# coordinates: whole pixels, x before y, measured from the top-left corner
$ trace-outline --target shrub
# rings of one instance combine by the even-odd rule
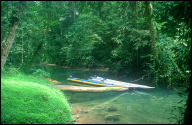
[[[34,76],[43,77],[50,77],[50,73],[45,71],[41,69],[37,69],[36,71],[32,73]]]
[[[58,90],[51,88],[47,86],[32,82],[27,81],[20,79],[20,81],[15,80],[10,78],[5,80],[6,76],[5,78],[2,78],[1,93],[1,123],[4,124],[70,124],[72,119],[71,116],[71,109],[63,93]],[[28,76],[26,76],[26,80]],[[37,79],[36,82],[38,82]],[[30,77],[29,80],[31,79]]]

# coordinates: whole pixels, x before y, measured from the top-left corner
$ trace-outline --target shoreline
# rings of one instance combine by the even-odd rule
[[[109,68],[92,68],[80,67],[76,67],[62,66],[54,64],[38,63],[40,64],[36,64],[34,65],[41,66],[48,66],[61,68],[68,69],[79,70],[92,71],[101,71],[105,72],[109,70]]]

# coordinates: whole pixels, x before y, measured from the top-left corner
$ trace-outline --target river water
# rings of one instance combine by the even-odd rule
[[[180,96],[177,93],[183,91],[183,88],[172,89],[156,87],[151,89],[133,89],[121,92],[78,92],[63,92],[66,97],[67,97],[72,109],[74,117],[77,117],[76,123],[81,124],[164,124],[175,123],[178,119],[183,118],[179,110],[180,108],[182,111],[182,107],[184,107],[185,101],[187,97],[187,93]],[[111,79],[127,82],[130,80],[125,77],[118,76],[112,75],[108,72],[100,71],[80,70],[76,70],[60,68],[53,68],[51,78],[58,81],[62,82],[62,84],[80,85],[80,84],[72,82],[65,80],[71,75],[74,77],[85,79],[89,78],[91,76],[96,75],[104,77]],[[140,81],[136,84],[140,84],[152,86],[149,82],[144,81]],[[89,86],[88,84],[83,86]],[[178,107],[175,110],[174,107]]]

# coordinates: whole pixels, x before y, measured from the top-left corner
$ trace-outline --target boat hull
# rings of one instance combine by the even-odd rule
[[[67,78],[67,80],[75,82],[83,83],[93,85],[102,86],[104,86],[113,87],[118,85],[108,84],[110,83],[97,82],[89,80],[80,79],[76,78]]]
[[[101,86],[116,87],[120,87],[135,88],[156,88],[154,87],[153,87],[142,85],[135,84],[123,82],[109,79],[103,80],[102,81],[100,76],[99,79],[90,79],[88,80],[76,78],[67,78],[67,80],[75,82],[83,83],[93,85]]]

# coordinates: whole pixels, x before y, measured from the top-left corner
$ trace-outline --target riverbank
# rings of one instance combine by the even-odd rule
[[[72,124],[72,113],[71,108],[64,94],[58,90],[47,86],[51,84],[51,82],[31,76],[19,73],[2,73],[1,80],[1,123],[4,124]]]
[[[77,70],[88,71],[104,71],[102,72],[108,71],[109,68],[93,68],[79,67],[74,67],[64,66],[60,66],[55,64],[51,64],[41,63],[40,64],[36,64],[34,65],[41,66],[48,66],[60,68],[69,69]]]

